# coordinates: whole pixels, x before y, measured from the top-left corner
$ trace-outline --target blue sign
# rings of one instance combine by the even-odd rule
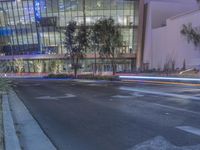
[[[0,2],[11,2],[16,0],[0,0]]]
[[[42,17],[41,12],[44,11],[45,11],[46,7],[46,2],[43,0],[34,0],[34,9],[35,19],[37,23],[40,23]]]
[[[41,9],[41,0],[34,0],[34,6],[35,16],[36,22],[40,22],[41,16],[41,12],[40,7]]]
[[[8,36],[12,34],[12,30],[9,28],[0,28],[0,36]]]

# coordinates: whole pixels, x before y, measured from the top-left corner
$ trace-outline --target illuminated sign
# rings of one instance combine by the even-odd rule
[[[8,36],[12,34],[12,30],[9,28],[0,28],[0,36]]]
[[[16,0],[14,0],[0,0],[0,2],[12,2]]]
[[[35,16],[36,22],[40,22],[41,17],[40,8],[40,0],[34,0],[34,6]]]

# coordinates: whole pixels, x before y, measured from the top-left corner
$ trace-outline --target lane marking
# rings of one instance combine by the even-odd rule
[[[36,99],[42,99],[55,100],[56,98],[55,97],[47,96],[43,96],[39,97],[36,97]]]
[[[173,149],[176,147],[173,145],[162,136],[156,136],[158,137],[154,137],[149,139],[148,140],[138,144],[134,146],[133,147],[128,149],[129,150],[158,150],[162,147],[163,150],[167,150],[168,148],[168,150]]]
[[[145,96],[137,92],[134,92],[133,94],[132,92],[130,96],[122,95],[117,95],[111,97],[115,98],[130,98],[137,97],[141,97]]]
[[[94,83],[92,84],[88,84],[88,86],[107,86],[103,84]]]
[[[114,98],[131,98],[133,96],[128,96],[120,95],[111,96]]]
[[[194,111],[181,108],[179,108],[171,106],[164,105],[155,103],[150,103],[153,105],[154,105],[168,109],[179,111],[190,113],[191,113],[195,115],[200,115],[200,112],[198,112]]]
[[[185,95],[176,94],[170,93],[160,92],[147,90],[141,89],[132,88],[128,87],[121,87],[118,89],[123,90],[137,92],[145,93],[150,94],[157,95],[166,96],[179,98],[183,99],[187,99],[188,101],[188,99],[193,100],[200,101],[200,98],[198,97],[191,96]]]
[[[174,149],[179,150],[199,150],[200,148],[200,144],[196,145],[188,146],[176,146],[172,144],[172,143],[162,136],[159,136],[152,138],[148,140],[138,144],[133,147],[128,149],[129,150],[151,150],[149,149],[154,150],[176,150]]]
[[[68,98],[72,98],[77,97],[75,95],[71,94],[66,94],[63,96],[53,96],[55,97],[51,96],[46,96],[36,97],[36,99],[40,99],[51,100],[56,100]]]
[[[135,92],[130,94],[133,96],[136,97],[144,97],[144,95],[143,95],[138,92]]]
[[[185,88],[183,89],[179,89],[180,92],[200,92],[200,89],[193,89],[195,88],[190,89],[186,88],[188,89]]]
[[[195,135],[200,136],[200,129],[190,126],[177,126],[176,128],[181,130]]]

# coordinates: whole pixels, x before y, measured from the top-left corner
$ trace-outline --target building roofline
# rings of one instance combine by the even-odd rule
[[[195,9],[197,10],[187,11],[183,13],[181,13],[177,15],[173,16],[167,19],[171,20],[174,20],[178,18],[184,17],[188,15],[194,14],[200,12],[200,9]]]

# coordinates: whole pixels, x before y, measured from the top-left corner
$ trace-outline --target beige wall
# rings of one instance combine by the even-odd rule
[[[144,47],[143,52],[144,50],[143,59],[143,63],[148,63],[150,69],[155,68],[163,68],[164,64],[168,61],[170,56],[173,60],[172,56],[178,56],[176,57],[182,56],[179,53],[179,56],[176,55],[178,48],[179,47],[170,47],[166,49],[168,45],[172,45],[181,44],[179,43],[168,43],[167,41],[168,35],[170,41],[170,37],[174,37],[174,33],[178,36],[180,36],[180,27],[175,28],[177,22],[175,21],[173,26],[172,27],[167,24],[167,21],[167,19],[173,16],[187,12],[192,10],[196,10],[199,6],[195,3],[191,3],[187,4],[183,3],[177,3],[179,2],[173,3],[156,1],[152,1],[148,3],[148,5],[146,22],[145,35]],[[180,58],[178,62],[177,61],[177,66],[180,67],[183,63],[183,58]],[[167,27],[163,27],[166,23]],[[177,42],[179,41],[174,40]],[[172,30],[170,29],[173,28]]]
[[[139,9],[139,21],[138,34],[138,38],[136,58],[136,69],[140,69],[142,65],[143,53],[143,42],[144,36],[143,38],[144,26],[144,0],[140,0]]]
[[[200,49],[199,47],[195,47],[193,43],[188,43],[187,38],[180,33],[181,30],[183,25],[184,24],[193,23],[191,24],[195,27],[200,27],[200,20],[199,20],[195,18],[200,18],[200,10],[199,10],[187,14],[168,19],[167,22],[167,26],[161,28],[153,29],[152,34],[152,45],[151,49],[148,54],[146,53],[145,61],[149,63],[150,63],[150,68],[159,68],[163,69],[164,65],[170,61],[174,61],[175,63],[175,67],[178,68],[182,68],[185,60],[186,64],[186,68],[196,68],[200,69],[199,67],[200,65]]]

